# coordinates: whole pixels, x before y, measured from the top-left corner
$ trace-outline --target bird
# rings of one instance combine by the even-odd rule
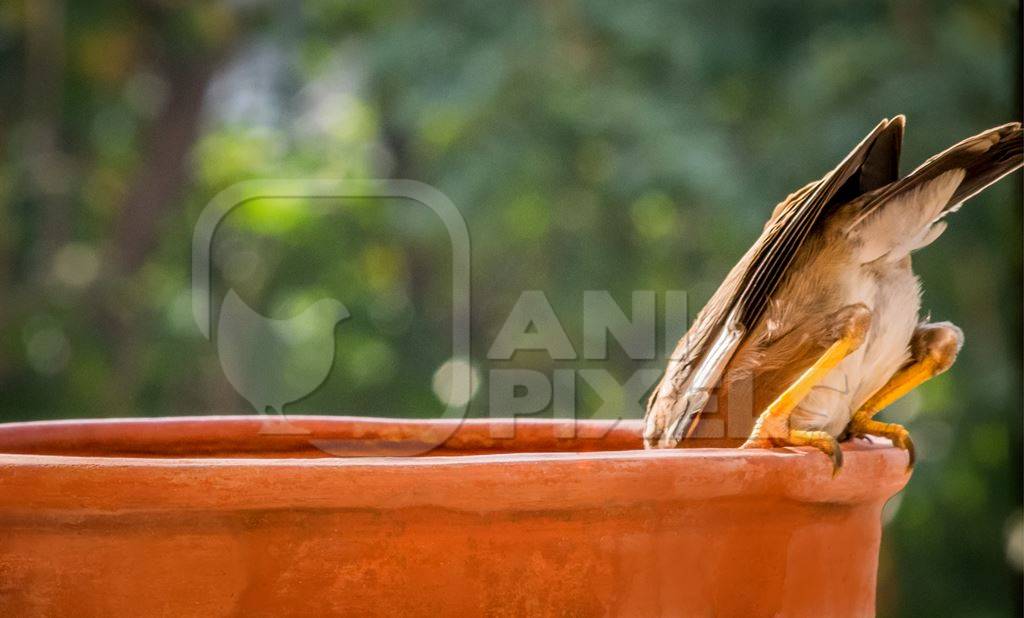
[[[937,154],[905,176],[899,177],[899,158],[907,119],[901,115],[883,119],[833,170],[791,194],[775,207],[760,236],[731,270],[678,343],[648,401],[642,429],[645,448],[672,448],[694,442],[702,416],[721,416],[717,425],[744,418],[750,434],[729,431],[731,436],[748,436],[740,448],[812,446],[829,457],[834,477],[843,466],[841,439],[880,436],[908,453],[908,473],[915,463],[915,447],[906,427],[874,419],[877,413],[927,380],[946,371],[954,362],[965,338],[961,329],[949,322],[932,322],[920,316],[922,284],[913,271],[911,254],[935,241],[946,228],[946,217],[983,190],[1022,166],[1022,133],[1019,121],[994,127],[966,139]]]
[[[218,355],[225,376],[239,394],[251,403],[259,414],[272,413],[283,415],[284,406],[311,394],[325,381],[333,365],[335,354],[335,340],[333,333],[336,324],[350,315],[346,307],[337,299],[324,298],[313,303],[297,315],[286,319],[268,318],[255,311],[232,289],[225,296],[218,319],[217,338]]]

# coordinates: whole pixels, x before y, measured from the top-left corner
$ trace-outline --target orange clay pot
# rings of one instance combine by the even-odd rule
[[[514,439],[496,438],[511,431],[510,421],[468,421],[457,428],[444,422],[292,416],[289,434],[268,431],[262,416],[26,423],[0,425],[0,477],[0,616],[436,616],[440,615],[679,616],[862,616],[873,614],[882,504],[907,482],[905,452],[865,442],[845,446],[845,470],[834,480],[823,455],[804,449],[753,451],[726,449],[641,451],[638,423],[582,422],[574,439],[555,438],[572,428],[561,421],[516,421]],[[352,454],[394,452],[395,447],[426,444],[450,435],[443,447],[424,457],[336,457],[310,444]]]

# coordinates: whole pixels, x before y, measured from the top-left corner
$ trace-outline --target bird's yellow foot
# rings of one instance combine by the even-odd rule
[[[907,451],[908,455],[907,471],[912,470],[916,459],[914,444],[907,429],[901,425],[894,423],[886,423],[873,420],[866,414],[862,412],[858,412],[851,421],[848,431],[853,436],[857,437],[874,436],[883,437],[890,440],[896,447]]]
[[[787,446],[811,446],[819,450],[829,458],[833,469],[832,473],[833,477],[843,468],[843,453],[836,439],[826,432],[822,431],[788,430],[784,437],[774,438],[752,437],[745,442],[740,448],[769,448]]]
[[[915,463],[915,448],[907,430],[898,424],[881,422],[872,420],[874,415],[927,380],[946,371],[954,362],[963,341],[962,331],[950,322],[919,325],[910,340],[911,360],[894,374],[886,384],[869,398],[854,415],[848,429],[849,434],[856,436],[871,435],[888,438],[895,446],[908,451],[908,473]]]
[[[870,311],[862,303],[842,308],[833,318],[835,329],[832,342],[819,359],[768,406],[758,419],[749,438],[740,448],[768,448],[776,446],[813,446],[828,456],[833,466],[833,477],[841,470],[843,462],[842,452],[835,438],[826,432],[791,429],[789,420],[792,412],[813,388],[841,361],[860,346],[870,325]]]

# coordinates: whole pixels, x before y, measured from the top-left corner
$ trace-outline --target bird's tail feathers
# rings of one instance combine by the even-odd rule
[[[866,263],[879,259],[895,261],[935,240],[945,228],[944,216],[959,209],[961,204],[1020,167],[1024,158],[1021,123],[1015,122],[990,129],[967,139],[932,157],[905,177],[867,196],[858,215],[845,231],[859,240],[861,261]]]
[[[909,176],[922,173],[932,168],[937,168],[941,174],[942,169],[961,167],[965,170],[965,176],[947,203],[944,212],[956,209],[960,205],[1010,173],[1021,167],[1024,156],[1024,139],[1022,139],[1022,126],[1020,122],[1013,122],[991,129],[964,141],[931,158]]]

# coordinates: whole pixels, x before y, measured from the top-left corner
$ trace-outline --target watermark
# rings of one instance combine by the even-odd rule
[[[203,210],[194,230],[192,250],[192,311],[200,332],[214,343],[226,379],[266,420],[265,433],[302,432],[286,420],[285,407],[315,392],[328,377],[335,357],[335,328],[344,328],[351,314],[343,298],[321,298],[287,319],[263,315],[248,305],[234,289],[228,289],[215,314],[211,296],[212,244],[219,225],[233,209],[256,200],[328,199],[342,206],[348,200],[399,199],[415,202],[433,213],[446,229],[451,251],[451,359],[435,372],[430,385],[445,408],[436,417],[446,422],[432,425],[428,437],[389,446],[389,455],[413,455],[428,452],[450,439],[467,415],[471,401],[486,411],[485,419],[512,419],[487,425],[490,440],[514,439],[517,420],[540,416],[553,418],[554,438],[602,438],[577,432],[582,390],[589,392],[588,417],[614,420],[643,418],[647,394],[658,385],[667,365],[686,357],[686,334],[690,326],[690,298],[684,290],[634,290],[623,308],[607,290],[582,290],[579,314],[559,317],[543,290],[521,290],[492,340],[487,342],[485,359],[473,360],[470,351],[470,238],[467,223],[450,199],[429,185],[407,180],[282,180],[239,183],[220,193]],[[726,401],[714,390],[708,393],[693,439],[742,439],[749,435],[757,415],[753,377],[731,379]],[[338,455],[351,454],[353,445],[314,440],[317,447]],[[822,389],[844,390],[846,385],[824,384]],[[577,329],[575,340],[565,326],[568,322]]]
[[[429,185],[409,180],[267,180],[238,183],[219,193],[202,211],[194,229],[192,248],[192,312],[198,328],[207,339],[215,340],[220,364],[230,384],[261,414],[272,413],[265,424],[265,432],[301,432],[286,421],[284,406],[311,394],[324,382],[334,361],[334,325],[350,315],[342,300],[322,299],[297,316],[286,320],[268,318],[248,306],[232,289],[227,292],[214,325],[212,306],[211,256],[214,237],[220,224],[234,209],[256,200],[317,199],[406,199],[432,210],[447,232],[451,250],[451,349],[453,358],[470,358],[470,240],[465,220],[449,198]],[[472,387],[471,365],[454,363],[446,376],[450,392],[469,392]],[[446,441],[459,425],[453,423],[449,432],[436,432],[430,444],[409,444],[392,454],[412,455],[428,451]],[[464,419],[468,401],[447,403],[439,418],[450,420]],[[335,446],[325,442],[316,445],[330,453]],[[300,355],[303,362],[292,362]]]
[[[566,422],[553,425],[557,438],[581,438],[574,421],[579,418],[578,393],[583,386],[593,392],[601,402],[591,416],[604,419],[639,419],[644,416],[647,395],[658,386],[668,364],[689,357],[687,334],[690,324],[690,298],[685,290],[635,290],[624,308],[605,290],[582,291],[581,320],[561,320],[543,290],[522,291],[488,349],[488,410],[491,418],[525,418],[543,414]],[[747,439],[764,404],[756,400],[755,376],[739,371],[728,376],[727,397],[717,387],[707,392],[696,429],[689,437],[691,445],[706,439],[720,444]],[[817,386],[808,397],[808,401],[848,392],[845,374],[836,372]],[[515,356],[527,352],[535,364],[540,357],[547,370],[514,366]],[[504,423],[491,426],[492,438],[513,438],[514,428]],[[582,324],[582,341],[575,344],[564,324],[568,322]],[[618,362],[610,362],[613,346],[620,353]]]
[[[657,296],[654,291],[633,291],[628,316],[608,291],[590,290],[582,292],[582,345],[574,345],[543,290],[522,291],[488,350],[488,411],[492,418],[514,418],[531,416],[551,410],[552,418],[573,421],[578,418],[577,386],[585,385],[597,395],[601,403],[592,416],[605,419],[637,419],[643,416],[642,398],[658,381],[667,355],[659,354]],[[674,350],[680,332],[688,321],[686,293],[670,290],[663,295],[665,333],[675,333],[662,349]],[[513,359],[518,352],[540,353],[554,367],[547,373],[536,369],[494,366]],[[611,345],[618,345],[624,355],[629,375],[617,377],[610,368],[597,367],[582,368],[580,361],[608,361]],[[556,437],[577,438],[576,424],[569,422],[555,425]],[[494,437],[512,437],[508,425],[493,425],[491,432]],[[660,361],[661,367],[651,365],[650,361]]]

